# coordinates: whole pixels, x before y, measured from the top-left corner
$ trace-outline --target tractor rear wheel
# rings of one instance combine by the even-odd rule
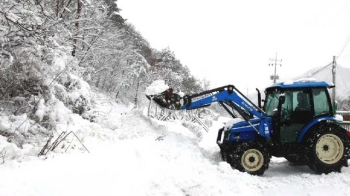
[[[248,174],[255,175],[263,175],[263,174],[268,168],[270,160],[270,156],[266,146],[260,142],[246,142],[239,144],[239,145],[234,153],[235,154],[234,158],[231,163],[231,165],[240,171],[250,173]]]
[[[307,140],[310,148],[309,155],[309,161],[308,165],[310,168],[318,173],[323,173],[327,174],[331,172],[341,172],[342,165],[346,165],[346,156],[345,158],[346,150],[349,145],[349,140],[345,132],[340,128],[333,126],[324,126],[318,128]]]

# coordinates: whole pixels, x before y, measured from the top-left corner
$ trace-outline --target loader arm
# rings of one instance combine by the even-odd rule
[[[265,112],[253,103],[237,89],[233,85],[229,85],[221,87],[199,93],[190,95],[185,95],[183,98],[183,103],[180,110],[189,110],[207,106],[212,105],[210,104],[214,102],[218,102],[221,104],[225,104],[231,107],[237,111],[246,121],[255,116],[260,119],[261,119],[265,116]]]
[[[244,132],[255,132],[259,135],[264,137],[269,138],[272,127],[271,123],[272,119],[260,108],[253,103],[237,89],[232,85],[228,85],[217,88],[190,95],[186,95],[181,98],[178,94],[172,92],[172,88],[171,91],[167,90],[159,94],[153,95],[146,95],[148,99],[156,103],[161,107],[173,110],[190,110],[210,106],[212,103],[217,102],[222,106],[230,113],[233,118],[238,118],[228,107],[230,107],[239,113],[242,118],[247,122],[245,123],[239,123],[233,127],[233,131]],[[238,126],[242,128],[236,129]]]

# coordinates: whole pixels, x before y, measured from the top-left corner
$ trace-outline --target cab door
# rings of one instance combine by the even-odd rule
[[[281,143],[292,143],[296,142],[299,134],[303,127],[309,123],[313,119],[314,113],[312,105],[313,102],[311,98],[311,91],[307,89],[297,89],[293,90],[285,90],[285,102],[281,105],[280,120],[280,139]],[[299,98],[303,96],[303,99]]]

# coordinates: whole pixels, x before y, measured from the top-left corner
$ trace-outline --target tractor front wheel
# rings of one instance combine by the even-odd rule
[[[248,174],[255,175],[263,175],[263,174],[268,168],[270,160],[270,156],[268,151],[266,145],[263,144],[259,142],[244,142],[244,143],[238,145],[236,152],[235,151],[236,158],[232,160],[232,164],[231,165],[240,171],[250,173]]]

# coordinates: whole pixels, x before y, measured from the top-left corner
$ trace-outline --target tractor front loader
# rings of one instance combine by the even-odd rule
[[[265,99],[261,107],[261,94],[258,90],[258,106],[251,101],[232,85],[225,86],[182,97],[168,90],[156,95],[148,95],[147,97],[155,102],[161,107],[174,110],[190,110],[208,106],[214,102],[218,102],[235,120],[218,131],[217,142],[220,148],[222,159],[240,171],[255,175],[262,175],[268,169],[271,156],[284,157],[293,164],[300,165],[306,165],[315,172],[320,173],[340,172],[342,167],[348,165],[350,142],[350,133],[341,127],[334,115],[328,89],[334,87],[322,81],[306,80],[300,80],[293,82],[275,84],[265,89]]]

